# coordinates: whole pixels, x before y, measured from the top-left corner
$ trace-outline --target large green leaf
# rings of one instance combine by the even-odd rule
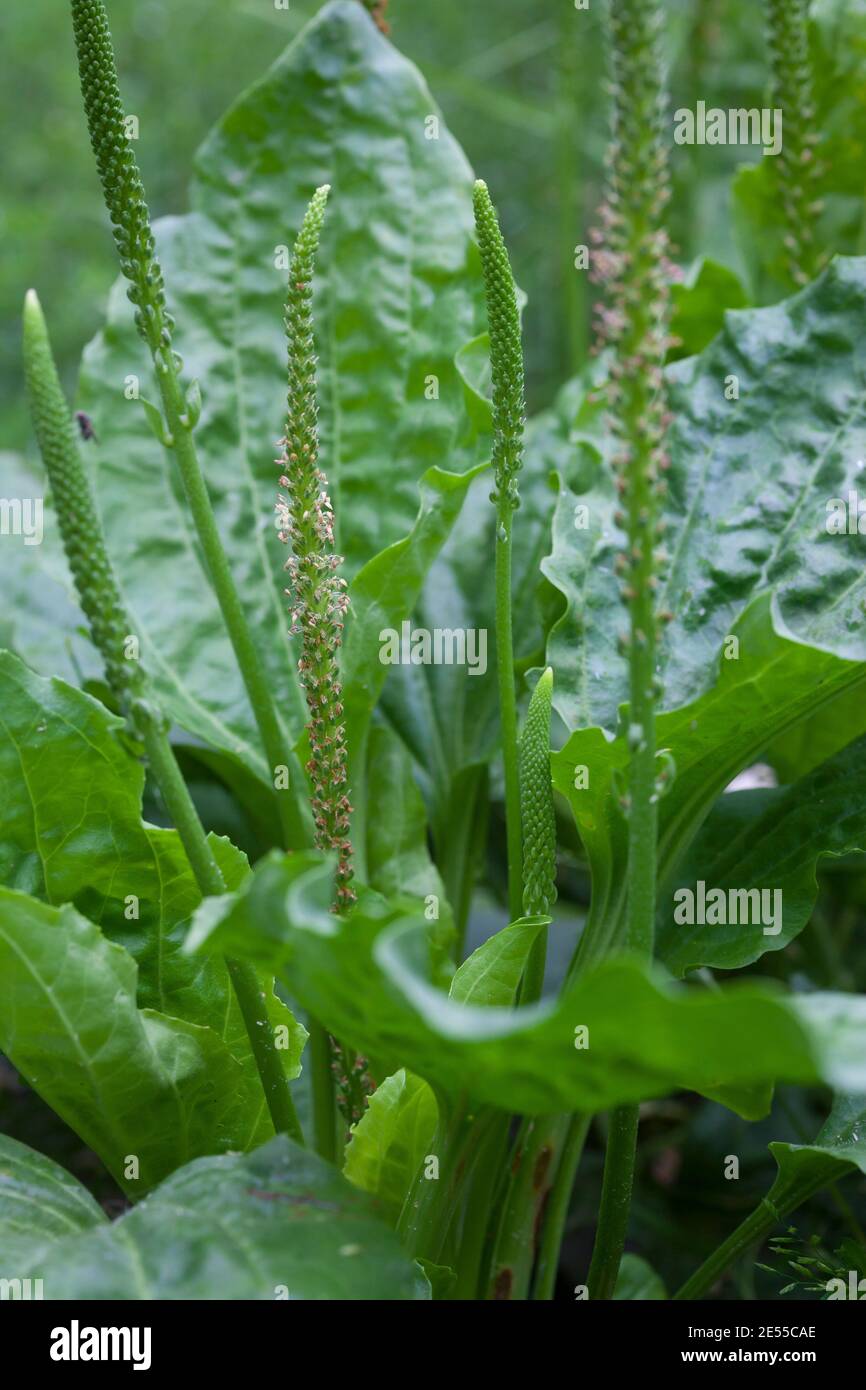
[[[244,1023],[224,964],[218,959],[194,963],[180,951],[188,923],[202,897],[176,832],[143,825],[140,812],[145,770],[123,744],[122,723],[93,698],[57,680],[38,678],[9,653],[0,653],[0,771],[4,792],[0,818],[0,882],[56,905],[70,903],[130,952],[138,967],[138,1004],[215,1030],[244,1067],[248,1098],[258,1117],[249,1134],[261,1140],[272,1133]],[[285,1029],[281,1056],[290,1079],[298,1076],[305,1032],[273,993],[273,981],[262,979],[272,1023]],[[228,886],[237,887],[248,870],[245,858],[228,841],[212,839],[212,845]]]
[[[177,1166],[198,1155],[249,1146],[259,1125],[260,1105],[250,1080],[216,1032],[136,1006],[136,964],[123,948],[110,942],[72,907],[51,908],[24,894],[0,888],[0,1047],[33,1089],[97,1152],[118,1182],[133,1195],[141,1195]],[[129,1158],[138,1159],[138,1174],[126,1169]]]
[[[429,1287],[378,1214],[378,1204],[346,1182],[335,1169],[281,1135],[251,1154],[202,1158],[175,1173],[141,1204],[112,1224],[61,1240],[33,1262],[32,1271],[43,1278],[45,1299],[104,1300],[408,1300],[429,1298]]]
[[[658,954],[676,975],[703,965],[732,970],[754,961],[767,951],[781,950],[808,922],[817,894],[816,870],[820,857],[866,849],[866,805],[863,794],[866,771],[866,740],[861,739],[789,788],[734,792],[721,798],[706,821],[677,876],[678,883],[695,891],[697,880],[704,881],[707,893],[713,888],[759,890],[769,894],[764,905],[781,908],[781,920],[703,924],[676,923],[672,898],[666,893],[659,908]]]
[[[657,737],[676,762],[675,785],[661,805],[661,869],[666,878],[717,796],[732,778],[779,735],[866,680],[866,629],[861,606],[866,599],[866,537],[827,534],[827,502],[856,488],[866,437],[861,378],[865,364],[860,322],[866,307],[866,261],[840,260],[808,290],[777,308],[728,313],[724,333],[701,355],[671,369],[674,412],[669,514],[671,563],[661,599],[675,614],[660,657],[664,693]],[[557,672],[554,700],[568,728],[576,731],[553,761],[555,783],[570,801],[594,869],[595,918],[604,917],[601,933],[610,945],[619,931],[625,829],[612,779],[628,758],[620,717],[627,694],[627,670],[615,640],[625,623],[612,563],[622,541],[613,522],[614,500],[609,472],[599,461],[594,484],[579,494],[562,487],[546,574],[565,596],[566,611],[552,632],[547,654]],[[725,380],[739,380],[740,399],[725,400]],[[586,529],[574,529],[577,505],[587,506]],[[579,768],[588,769],[588,786],[574,783]]]
[[[0,1278],[20,1277],[18,1266],[58,1240],[106,1223],[106,1216],[86,1188],[57,1163],[8,1136],[0,1135]]]
[[[865,1073],[866,1001],[840,994],[790,998],[750,984],[717,991],[672,986],[629,958],[608,961],[570,984],[553,1004],[514,1010],[461,1005],[431,984],[426,924],[368,892],[346,920],[330,914],[331,866],[312,855],[272,856],[263,861],[235,895],[205,901],[194,922],[188,947],[242,952],[280,972],[293,994],[330,1029],[363,1053],[407,1067],[450,1096],[465,1094],[475,1102],[530,1114],[597,1110],[686,1087],[711,1093],[750,1117],[764,1113],[766,1098],[754,1092],[769,1081],[826,1079],[853,1090]],[[589,1045],[580,1047],[585,1026]]]
[[[477,460],[460,442],[468,427],[454,354],[480,327],[482,280],[472,238],[471,169],[443,123],[431,138],[437,108],[415,67],[397,53],[356,0],[332,0],[216,128],[198,156],[187,216],[158,223],[156,235],[186,374],[200,381],[205,406],[197,436],[204,470],[239,591],[292,742],[299,736],[305,718],[280,571],[286,557],[274,526],[275,442],[284,430],[284,247],[291,245],[312,189],[326,180],[333,186],[320,260],[315,305],[322,391],[322,452],[349,574],[412,529],[421,477],[434,465],[460,472]],[[173,469],[150,432],[140,403],[124,398],[128,377],[139,376],[142,396],[153,396],[152,372],[133,327],[131,309],[119,284],[111,295],[106,327],[85,353],[80,401],[95,421],[100,444],[91,450],[96,492],[134,629],[165,706],[183,728],[267,777],[251,718]]]

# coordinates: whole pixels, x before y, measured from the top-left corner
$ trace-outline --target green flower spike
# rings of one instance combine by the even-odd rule
[[[143,694],[144,682],[140,663],[125,656],[130,627],[106,547],[90,484],[83,467],[73,421],[60,384],[41,307],[33,289],[26,295],[24,311],[24,367],[30,407],[37,440],[51,487],[65,551],[82,608],[89,625],[93,641],[102,658],[108,683],[124,714],[129,716],[133,702]]]
[[[523,909],[525,916],[548,914],[556,899],[556,834],[550,763],[550,729],[554,671],[548,667],[540,677],[531,698],[520,746],[520,773],[524,852],[524,886]]]
[[[629,661],[628,786],[621,806],[628,819],[627,911],[625,947],[648,960],[653,955],[657,875],[658,798],[660,794],[656,754],[657,640],[669,614],[655,611],[659,567],[664,557],[657,544],[662,528],[660,513],[668,459],[664,446],[667,423],[663,367],[669,341],[668,244],[661,216],[669,196],[664,92],[660,51],[661,9],[655,0],[610,0],[610,26],[614,111],[607,194],[595,255],[595,270],[609,285],[608,305],[599,312],[602,335],[613,347],[610,388],[610,426],[618,441],[617,486],[623,505],[615,520],[626,537],[618,568],[623,577],[622,599],[629,613],[629,632],[622,642]],[[599,1218],[587,1287],[592,1300],[613,1297],[628,1224],[638,1129],[638,1107],[625,1106],[611,1112]]]
[[[816,130],[808,45],[808,0],[767,0],[767,25],[773,77],[772,99],[774,107],[782,111],[782,149],[773,161],[786,227],[785,245],[788,257],[788,271],[794,283],[800,286],[815,277],[821,269],[822,259],[815,237],[815,220],[822,207],[816,188],[823,169],[814,151],[820,137]]]
[[[121,266],[129,284],[128,297],[136,306],[136,324],[153,352],[170,349],[173,320],[166,310],[163,279],[155,248],[143,186],[131,144],[127,136],[107,15],[102,0],[72,0],[72,15],[82,92],[89,132]]]
[[[486,287],[492,376],[494,441],[492,458],[496,488],[491,498],[499,509],[515,510],[519,505],[518,476],[522,462],[525,409],[524,394],[524,374],[519,311],[515,284],[506,248],[486,183],[479,179],[474,186],[474,205],[476,228]]]
[[[140,174],[126,132],[109,25],[103,0],[70,0],[82,91],[91,141],[123,273],[129,282],[128,296],[135,305],[135,321],[152,354],[164,419],[155,406],[147,409],[150,422],[163,445],[172,452],[196,530],[206,571],[213,588],[259,730],[267,762],[272,771],[295,763],[287,744],[265,669],[253,639],[224,549],[197,452],[194,434],[201,412],[201,397],[197,381],[184,388],[180,378],[183,362],[171,345],[174,320],[167,311],[163,283]],[[294,795],[280,794],[276,800],[285,847],[309,844],[308,825]]]
[[[550,730],[554,672],[548,667],[540,677],[531,698],[519,747],[519,760],[523,846],[523,913],[527,916],[543,916],[549,914],[556,899],[556,829],[550,763]],[[533,1002],[540,997],[543,985],[547,948],[547,930],[546,926],[535,939],[527,961],[521,996],[521,1004]]]
[[[505,782],[509,909],[512,920],[520,915],[522,892],[522,861],[512,618],[512,515],[519,505],[518,477],[522,462],[524,422],[524,374],[517,292],[502,234],[486,184],[480,180],[475,183],[473,198],[477,237],[484,275],[489,330],[492,383],[494,489],[490,496],[496,510],[495,605],[497,668]]]
[[[325,476],[318,467],[317,392],[315,347],[312,311],[312,280],[329,185],[317,189],[306,212],[292,255],[285,313],[288,348],[288,403],[286,432],[279,460],[281,495],[277,502],[281,538],[293,550],[286,564],[291,586],[285,591],[292,601],[292,632],[303,638],[299,670],[310,714],[308,726],[311,756],[306,769],[312,785],[312,804],[317,848],[337,851],[337,908],[342,911],[356,901],[352,887],[352,846],[348,836],[351,810],[346,790],[347,761],[338,657],[348,599],[345,580],[337,574],[343,559],[334,553],[334,520]]]

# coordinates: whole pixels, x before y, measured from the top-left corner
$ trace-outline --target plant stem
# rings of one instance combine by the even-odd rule
[[[201,545],[206,566],[261,736],[271,779],[282,764],[300,779],[300,770],[281,729],[263,665],[252,638],[222,543],[204,478],[199,463],[191,426],[183,422],[187,408],[177,372],[169,356],[157,362],[158,385],[185,495]],[[310,844],[310,835],[299,813],[294,796],[276,792],[284,848],[299,848]]]
[[[570,1120],[561,1158],[548,1203],[532,1296],[536,1301],[548,1301],[552,1299],[574,1181],[592,1117],[585,1115],[574,1115]]]
[[[527,1118],[522,1123],[515,1145],[507,1192],[501,1209],[486,1296],[495,1299],[524,1300],[528,1295],[535,1260],[540,1219],[545,1209],[570,1128],[568,1116]]]
[[[784,136],[777,158],[773,160],[776,190],[785,220],[785,245],[788,271],[795,285],[803,285],[819,273],[824,258],[816,234],[816,220],[823,206],[818,195],[822,167],[814,152],[821,138],[815,128],[815,113],[808,36],[808,0],[766,0],[768,37],[771,60],[773,106],[781,110]]]
[[[272,780],[281,765],[296,773],[295,761],[283,735],[263,666],[255,648],[223,547],[192,436],[201,406],[185,395],[179,380],[180,359],[172,349],[173,318],[167,311],[165,289],[138,167],[125,127],[113,46],[103,0],[70,0],[82,91],[92,146],[122,270],[129,284],[127,295],[136,308],[135,323],[151,354],[165,414],[165,444],[175,452],[183,485],[202,548],[206,568],[220,608],[261,737]],[[310,845],[311,835],[292,795],[278,794],[277,801],[285,848]]]
[[[588,1281],[590,1299],[611,1299],[615,1289],[629,1218],[633,1182],[638,1124],[638,1106],[624,1106],[611,1112],[606,1152],[599,1220]]]
[[[657,637],[669,613],[656,613],[657,572],[667,557],[655,547],[663,529],[660,504],[666,485],[661,475],[670,464],[664,446],[667,423],[663,368],[669,337],[669,301],[666,258],[668,243],[660,215],[669,195],[660,50],[661,8],[652,0],[610,0],[610,26],[614,106],[609,181],[596,260],[602,278],[610,280],[610,305],[600,310],[601,327],[614,349],[609,392],[613,427],[619,446],[616,462],[622,507],[614,519],[627,541],[616,565],[625,582],[621,594],[629,615],[629,633],[621,640],[629,663],[628,787],[620,802],[628,825],[626,948],[648,962],[653,956],[657,879],[658,800],[670,770],[657,767],[655,704],[660,691],[657,673]],[[626,1233],[633,1178],[638,1122],[637,1107],[623,1107],[611,1115],[601,1206],[589,1282],[591,1298],[612,1298]]]
[[[779,1176],[767,1197],[763,1198],[758,1206],[708,1258],[672,1297],[678,1301],[698,1298],[708,1291],[735,1260],[765,1239],[775,1226],[794,1210],[823,1188],[831,1184],[840,1171],[838,1161],[828,1154],[815,1168],[809,1178]]]
[[[522,891],[522,851],[517,736],[517,716],[514,671],[512,616],[512,511],[501,507],[497,513],[497,536],[495,556],[495,615],[498,686],[504,769],[508,878],[509,919],[515,922],[521,915]]]
[[[334,1081],[332,1067],[332,1049],[328,1032],[318,1021],[310,1017],[308,1023],[313,1102],[313,1133],[315,1149],[320,1156],[333,1163],[337,1162],[338,1139]]]
[[[494,489],[491,495],[496,515],[495,568],[495,615],[498,687],[505,782],[509,914],[512,921],[520,917],[522,894],[522,848],[512,616],[512,515],[519,505],[518,476],[522,463],[524,420],[524,370],[516,287],[498,220],[485,183],[478,179],[473,194],[476,230],[484,274],[489,331],[492,384],[492,400]]]
[[[780,1213],[763,1199],[761,1203],[680,1288],[672,1297],[678,1301],[696,1299],[710,1289],[727,1269],[738,1257],[763,1241],[780,1219]]]

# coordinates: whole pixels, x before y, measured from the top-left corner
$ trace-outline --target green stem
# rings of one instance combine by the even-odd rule
[[[526,1006],[536,1002],[541,998],[545,976],[549,929],[544,926],[533,943],[528,956],[520,991],[520,1006]]]
[[[767,1197],[762,1199],[759,1205],[709,1257],[672,1297],[679,1301],[699,1298],[713,1286],[734,1261],[762,1242],[785,1217],[832,1181],[839,1171],[838,1161],[828,1155],[809,1179],[780,1177]]]
[[[523,876],[517,731],[517,714],[514,673],[512,614],[512,509],[507,506],[498,507],[495,561],[495,613],[498,685],[505,785],[509,917],[512,922],[520,917],[522,908]]]
[[[328,1032],[318,1021],[310,1017],[308,1023],[313,1106],[313,1123],[314,1145],[318,1155],[335,1164],[337,1157],[337,1117],[334,1080],[332,1068],[333,1056]]]
[[[159,387],[168,429],[187,501],[200,542],[206,566],[260,733],[272,783],[278,766],[288,766],[293,787],[302,783],[299,766],[288,746],[279,722],[264,668],[252,638],[222,543],[205,481],[199,463],[191,426],[185,422],[187,408],[178,375],[170,355],[155,359]],[[295,797],[288,791],[276,793],[284,848],[303,848],[311,843],[309,831],[300,814]]]
[[[503,1185],[497,1176],[501,1174],[508,1155],[511,1117],[499,1111],[491,1124],[488,1135],[480,1147],[477,1159],[473,1166],[472,1180],[466,1195],[459,1245],[454,1261],[458,1279],[449,1296],[453,1300],[483,1298],[487,1272],[491,1216],[498,1206]]]
[[[689,1300],[698,1298],[708,1291],[735,1260],[762,1242],[778,1223],[782,1215],[763,1198],[761,1203],[731,1235],[677,1291],[672,1297],[676,1300]]]
[[[638,1106],[625,1106],[611,1112],[598,1226],[588,1281],[589,1297],[594,1300],[610,1300],[613,1296],[626,1236],[631,1203],[638,1125]]]
[[[528,1295],[536,1253],[539,1223],[551,1191],[570,1126],[567,1115],[524,1120],[516,1141],[507,1192],[500,1214],[488,1288],[488,1297],[496,1299],[525,1300]]]
[[[536,1301],[550,1301],[553,1296],[560,1255],[574,1182],[591,1120],[590,1116],[576,1115],[571,1118],[560,1162],[548,1203],[532,1296]]]

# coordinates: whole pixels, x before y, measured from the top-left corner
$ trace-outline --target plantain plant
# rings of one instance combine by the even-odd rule
[[[813,945],[829,899],[815,878],[819,860],[866,850],[862,548],[857,530],[825,528],[827,494],[844,499],[857,478],[866,263],[827,257],[818,226],[805,232],[811,116],[802,104],[794,154],[777,170],[799,238],[786,248],[803,291],[779,306],[741,309],[704,350],[673,364],[664,10],[648,0],[608,0],[613,136],[590,268],[603,283],[599,352],[543,416],[526,418],[521,300],[493,201],[434,111],[424,82],[385,37],[384,3],[330,0],[202,148],[187,216],[151,225],[102,0],[70,0],[85,113],[122,277],[81,367],[78,439],[35,292],[24,303],[24,370],[51,503],[43,574],[0,661],[0,1049],[33,1092],[95,1152],[123,1212],[112,1222],[71,1173],[10,1135],[0,1138],[0,1278],[42,1278],[48,1298],[553,1300],[564,1267],[569,1298],[610,1300],[662,1282],[642,1261],[630,1197],[654,1150],[646,1130],[690,1092],[702,1114],[763,1120],[780,1084],[823,1113],[814,1142],[772,1144],[780,1176],[754,1212],[681,1269],[678,1300],[707,1294],[797,1207],[866,1165],[863,999],[827,962],[844,938],[837,922]],[[802,7],[789,17],[768,0],[774,83],[805,93]],[[584,1269],[562,1255],[570,1221],[591,1209],[594,1247]],[[66,579],[80,611],[45,628],[42,592]],[[776,768],[778,786],[723,794],[759,758]],[[699,287],[678,286],[677,315],[714,317]],[[756,901],[761,913],[732,918],[727,904]],[[747,985],[715,976],[748,968]]]

